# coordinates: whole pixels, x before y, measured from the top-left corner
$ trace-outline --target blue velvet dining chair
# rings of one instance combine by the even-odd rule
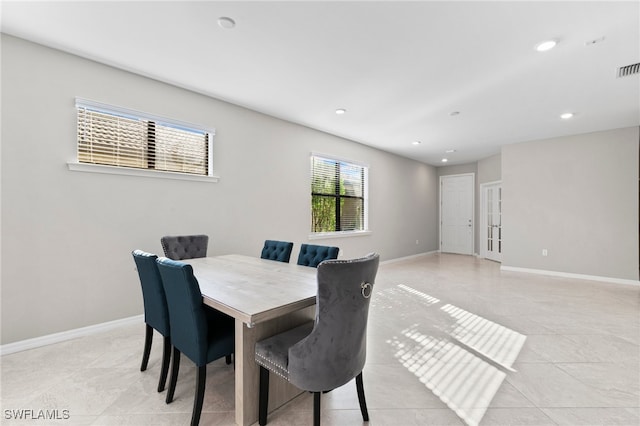
[[[264,426],[267,421],[267,414],[270,371],[283,378],[298,388],[314,393],[314,426],[320,426],[320,394],[342,386],[355,378],[357,393],[363,420],[368,422],[369,418],[364,392],[362,373],[366,359],[366,338],[369,304],[379,263],[379,254],[372,253],[360,259],[348,260],[327,260],[318,266],[317,277],[316,320],[260,341],[255,344],[255,361],[260,366],[259,399],[259,425]]]
[[[208,242],[209,238],[207,235],[182,235],[180,236],[163,236],[161,239],[161,244],[166,257],[173,260],[180,260],[207,257]]]
[[[164,391],[169,366],[171,351],[171,342],[169,318],[166,297],[156,262],[157,256],[140,250],[134,250],[132,253],[138,273],[142,289],[145,321],[146,330],[142,361],[140,370],[144,371],[147,369],[153,337],[153,329],[157,330],[163,337],[164,343],[160,377],[157,390],[160,392]]]
[[[170,383],[166,398],[167,403],[172,402],[176,386],[180,363],[181,353],[194,362],[197,368],[196,377],[196,388],[192,413],[191,426],[199,423],[204,397],[206,377],[206,365],[211,362],[224,356],[229,357],[234,351],[235,342],[234,337],[235,322],[233,318],[214,309],[210,309],[203,304],[202,296],[198,282],[193,273],[192,267],[186,263],[165,258],[159,258],[157,262],[164,289],[167,296],[169,319],[172,332],[172,342],[173,348]]]
[[[290,258],[293,247],[293,243],[289,242],[272,240],[265,240],[265,242],[261,254],[261,258],[266,259],[289,263]]]
[[[339,247],[306,244],[302,244],[300,250],[297,262],[298,265],[317,267],[322,261],[327,260],[337,259],[339,251]]]

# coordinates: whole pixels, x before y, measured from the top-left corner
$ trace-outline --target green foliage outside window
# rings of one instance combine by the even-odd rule
[[[327,232],[364,230],[364,187],[365,167],[318,157],[312,157],[312,232]]]

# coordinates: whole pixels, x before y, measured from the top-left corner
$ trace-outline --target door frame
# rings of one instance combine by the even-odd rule
[[[488,187],[500,185],[502,188],[502,180],[498,180],[496,181],[488,182],[480,184],[480,210],[479,214],[480,218],[480,233],[479,237],[480,243],[480,250],[479,250],[481,258],[487,259],[486,239],[488,238],[487,233],[487,208],[485,192],[486,188]],[[488,260],[496,261],[492,259],[488,259]],[[501,263],[501,259],[499,262]]]
[[[438,246],[438,252],[442,253],[442,197],[443,179],[456,177],[469,176],[472,178],[471,205],[472,214],[471,223],[471,253],[467,254],[473,256],[475,252],[476,207],[475,201],[476,197],[476,173],[471,172],[469,173],[463,173],[439,176],[439,187],[438,192],[439,196],[438,205],[439,209],[438,226],[439,231],[438,238],[439,245]]]

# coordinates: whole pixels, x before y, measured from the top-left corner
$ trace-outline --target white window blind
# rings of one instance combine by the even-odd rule
[[[76,100],[77,118],[78,162],[84,163],[173,172],[205,176],[211,176],[211,145],[213,132],[173,120],[157,117],[147,114],[101,104],[90,101]]]
[[[312,233],[342,232],[349,231],[367,231],[367,203],[366,203],[368,167],[361,165],[344,161],[320,156],[312,155],[311,160],[311,189],[312,203],[311,208],[312,224],[311,228]]]

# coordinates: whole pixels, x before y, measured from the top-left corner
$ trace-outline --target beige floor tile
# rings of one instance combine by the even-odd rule
[[[554,421],[541,410],[536,408],[522,408],[518,409],[508,408],[491,408],[482,413],[481,417],[473,414],[480,414],[480,412],[475,413],[471,413],[471,419],[466,423],[471,426],[475,420],[479,420],[476,424],[480,425],[505,426],[546,426],[557,425]]]
[[[605,426],[609,425],[628,426],[636,426],[640,424],[640,420],[639,409],[619,408],[544,408],[543,411],[557,424],[563,426],[587,426],[600,425]]]
[[[189,426],[191,418],[191,413],[164,413],[160,414],[154,413],[145,413],[143,414],[111,415],[105,415],[101,416],[91,424],[94,426],[136,426],[143,425],[166,426]],[[203,426],[206,423],[202,422]]]
[[[586,384],[567,373],[556,364],[548,363],[525,363],[516,365],[517,373],[509,376],[506,380],[538,407],[618,407],[621,403],[619,395],[612,395],[601,392],[596,388]]]

